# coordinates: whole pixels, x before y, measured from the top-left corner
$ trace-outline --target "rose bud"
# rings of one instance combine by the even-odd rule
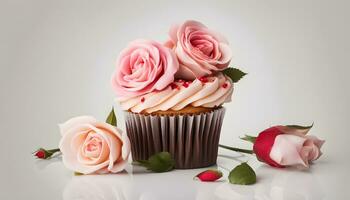
[[[313,126],[305,127],[292,125],[290,126],[280,126],[282,125],[269,128],[261,132],[255,140],[253,148],[254,152],[259,160],[268,164],[274,167],[297,166],[309,167],[309,163],[319,158],[322,154],[320,150],[322,145],[326,141],[321,140],[314,136],[310,136],[306,135]]]
[[[218,170],[212,169],[208,170],[206,170],[196,175],[195,178],[197,178],[203,182],[212,182],[217,180],[222,177],[222,172]]]
[[[39,148],[38,150],[33,153],[35,157],[36,156],[39,159],[47,159],[51,158],[51,156],[55,153],[60,151],[59,149],[55,149],[47,150],[43,148]]]
[[[290,125],[284,126],[280,125],[278,126],[274,126],[263,131],[256,137],[247,135],[241,139],[254,143],[253,150],[242,149],[223,145],[218,145],[223,148],[238,152],[251,154],[255,153],[259,161],[267,163],[271,166],[280,168],[288,166],[297,166],[307,168],[309,167],[309,163],[318,159],[322,155],[321,148],[325,141],[321,140],[314,136],[310,135],[306,135],[313,125],[306,127],[294,125]]]

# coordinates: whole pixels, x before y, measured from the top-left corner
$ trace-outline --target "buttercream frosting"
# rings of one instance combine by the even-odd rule
[[[199,107],[199,106],[211,108],[219,106],[226,102],[230,102],[233,91],[233,84],[230,78],[227,77],[221,73],[212,76],[199,78],[192,81],[176,80],[164,89],[159,91],[155,91],[135,97],[129,98],[118,98],[117,101],[119,101],[123,110],[129,110],[135,113],[145,112],[150,113],[158,111],[175,110],[175,111],[180,110],[187,106]]]

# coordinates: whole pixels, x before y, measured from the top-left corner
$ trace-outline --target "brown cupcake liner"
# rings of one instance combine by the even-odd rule
[[[152,155],[158,152],[165,151],[169,152],[175,160],[176,164],[175,168],[180,169],[200,168],[216,164],[221,127],[225,112],[225,108],[221,107],[212,111],[204,113],[191,115],[146,115],[129,112],[125,112],[126,130],[131,143],[131,147],[132,157],[134,161],[147,159]]]

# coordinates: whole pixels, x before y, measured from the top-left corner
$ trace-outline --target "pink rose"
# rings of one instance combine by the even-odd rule
[[[195,21],[187,21],[179,26],[173,26],[170,30],[170,40],[165,45],[174,49],[180,63],[179,71],[176,75],[177,77],[187,79],[194,79],[209,75],[217,71],[221,71],[229,65],[232,56],[231,50],[226,39],[218,33],[211,30],[199,22]]]
[[[111,83],[117,95],[121,97],[132,97],[151,92],[155,90],[162,90],[174,81],[174,76],[179,67],[178,61],[172,50],[155,41],[145,40],[137,40],[130,43],[126,49],[121,52],[117,61],[117,68],[112,76]]]
[[[122,171],[125,167],[130,153],[130,143],[126,134],[123,134],[121,130],[109,124],[102,122],[98,122],[95,118],[88,116],[82,116],[80,117],[75,117],[60,125],[60,130],[62,137],[59,144],[59,147],[61,151],[64,165],[71,170],[85,174],[98,173],[106,173],[110,172],[115,173]]]
[[[308,167],[310,162],[315,160],[319,158],[322,154],[320,150],[322,146],[325,141],[321,140],[314,136],[309,136],[305,134],[312,128],[310,127],[306,128],[295,126],[275,126],[261,132],[255,140],[254,145],[254,152],[259,160],[264,162],[272,166],[277,167],[293,166],[295,165],[299,166]]]

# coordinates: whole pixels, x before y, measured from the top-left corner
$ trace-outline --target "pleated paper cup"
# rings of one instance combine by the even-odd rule
[[[222,124],[225,112],[225,108],[222,107],[208,112],[198,114],[160,115],[148,115],[129,112],[125,112],[127,134],[131,142],[131,147],[132,157],[134,161],[141,160],[145,160],[157,152],[166,151],[170,153],[175,160],[176,164],[175,168],[180,169],[186,169],[206,167],[216,164],[220,134]]]

